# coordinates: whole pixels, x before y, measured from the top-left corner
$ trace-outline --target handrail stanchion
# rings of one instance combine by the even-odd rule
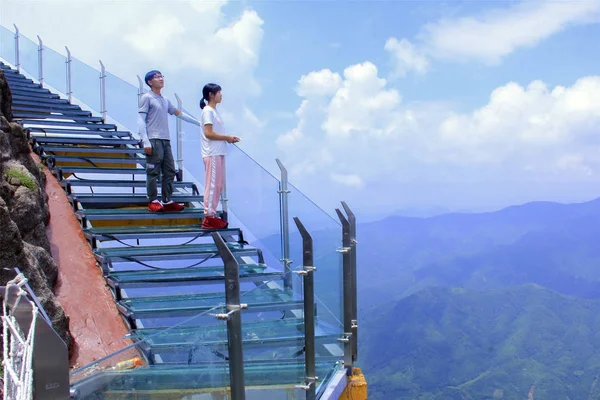
[[[289,277],[290,277],[291,265],[293,261],[290,258],[289,233],[288,196],[290,192],[288,188],[288,175],[287,170],[283,164],[279,159],[275,159],[281,172],[281,177],[279,185],[280,216],[281,244],[281,250],[282,258],[280,261],[283,263],[285,276],[284,281],[284,286],[287,290],[292,288],[292,283]]]
[[[182,137],[183,133],[182,128],[182,121],[180,118],[176,118],[176,123],[177,151],[177,173],[176,173],[178,182],[183,180],[183,161],[182,142],[183,138]],[[177,110],[183,110],[182,106],[182,102],[179,96],[175,93],[174,95],[176,99],[177,103]]]
[[[306,400],[316,400],[316,387],[318,378],[316,374],[315,326],[314,276],[315,271],[313,253],[313,242],[311,236],[298,218],[294,217],[295,222],[303,240],[303,270],[296,272],[303,276],[304,323],[305,349],[305,384],[298,386],[306,390]]]
[[[348,217],[350,228],[350,235],[351,263],[352,291],[352,337],[353,348],[352,353],[354,362],[358,361],[358,328],[357,305],[357,251],[356,228],[356,219],[355,215],[349,207],[346,202],[342,201],[341,203]]]
[[[20,51],[19,47],[20,37],[20,32],[16,24],[13,24],[13,25],[15,29],[15,34],[14,38],[15,42],[15,60],[17,71],[19,74],[21,72],[20,65],[21,67],[20,60]]]
[[[72,79],[71,70],[72,60],[71,53],[67,46],[65,46],[66,52],[67,52],[66,69],[66,82],[68,101],[70,104],[72,101]]]
[[[342,249],[337,250],[342,253],[343,261],[343,326],[344,330],[342,338],[338,340],[344,343],[344,365],[348,377],[352,374],[353,365],[352,348],[352,288],[350,234],[350,226],[348,221],[337,207],[335,210],[342,224]]]
[[[39,79],[39,83],[42,88],[43,86],[44,81],[43,72],[43,44],[42,40],[39,35],[37,35],[38,41],[38,59]]]
[[[100,94],[101,108],[101,112],[103,120],[103,122],[106,122],[107,113],[106,106],[106,70],[104,65],[101,60],[99,62],[101,67],[100,84]]]
[[[242,347],[241,310],[247,308],[247,304],[240,304],[239,264],[218,232],[213,232],[212,236],[221,257],[224,263],[225,279],[226,314],[217,314],[215,318],[227,321],[227,329],[230,379],[231,393],[231,400],[245,400],[244,370],[243,351]]]

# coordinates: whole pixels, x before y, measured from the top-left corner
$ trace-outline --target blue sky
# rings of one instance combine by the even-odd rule
[[[276,156],[289,168],[293,183],[328,211],[344,199],[366,218],[382,217],[404,209],[441,207],[452,210],[486,210],[534,200],[581,201],[599,197],[600,53],[595,48],[600,38],[600,1],[259,1],[147,1],[143,11],[137,2],[63,1],[38,2],[7,0],[0,7],[0,21],[5,27],[16,23],[28,37],[42,36],[46,44],[60,51],[67,44],[75,56],[93,65],[101,58],[112,72],[135,85],[135,76],[157,66],[167,77],[167,95],[178,92],[187,108],[198,116],[196,105],[200,89],[207,81],[219,81],[224,89],[223,111],[228,129],[244,139],[239,147],[260,162],[266,169],[276,174]],[[186,127],[186,166],[200,174],[193,155],[199,141],[192,127]],[[230,165],[229,175],[245,169],[245,165]],[[56,25],[59,18],[73,23]]]

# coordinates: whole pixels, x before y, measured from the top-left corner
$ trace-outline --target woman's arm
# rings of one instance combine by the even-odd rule
[[[223,140],[228,142],[229,143],[236,143],[240,141],[239,137],[233,136],[220,134],[216,132],[213,131],[213,125],[211,124],[205,124],[203,128],[206,138],[213,140]]]

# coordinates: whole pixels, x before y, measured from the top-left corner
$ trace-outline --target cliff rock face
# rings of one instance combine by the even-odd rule
[[[46,182],[44,173],[31,157],[29,144],[25,132],[20,125],[11,121],[11,93],[3,72],[0,70],[0,285],[5,285],[7,281],[14,277],[13,268],[19,268],[27,278],[30,285],[47,313],[52,320],[54,328],[69,346],[71,341],[68,325],[68,317],[54,296],[53,289],[57,279],[58,268],[51,255],[49,242],[45,230],[49,217],[45,188]]]

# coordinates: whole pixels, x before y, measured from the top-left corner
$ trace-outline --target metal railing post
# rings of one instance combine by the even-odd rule
[[[314,276],[314,272],[316,269],[313,264],[313,243],[312,238],[304,226],[298,218],[294,216],[294,220],[303,240],[303,269],[297,272],[303,276],[304,321],[305,351],[305,384],[300,387],[306,390],[306,400],[316,400],[316,382],[318,378],[316,374],[315,326]]]
[[[177,148],[177,179],[181,182],[183,179],[183,164],[182,141],[182,121],[180,118],[176,118],[176,126]],[[179,96],[175,92],[175,96],[177,103],[177,109],[182,110],[182,102]]]
[[[37,35],[38,41],[39,42],[38,47],[38,62],[39,76],[39,80],[40,86],[44,87],[43,86],[44,81],[43,74],[43,44],[42,40],[39,35]]]
[[[101,66],[100,85],[100,91],[101,111],[102,117],[104,122],[106,122],[107,113],[106,106],[106,85],[105,87],[106,80],[106,72],[105,67],[101,60],[99,60],[100,66]]]
[[[20,33],[18,28],[15,23],[13,25],[15,29],[15,37],[14,35],[15,43],[15,60],[17,71],[17,72],[21,73],[20,66],[20,54],[19,43]]]
[[[281,177],[279,185],[280,216],[281,244],[281,250],[282,258],[280,261],[283,263],[285,276],[284,281],[284,287],[289,290],[292,286],[292,283],[289,277],[290,275],[292,261],[290,257],[289,234],[288,195],[290,192],[288,188],[288,175],[287,170],[279,159],[275,159],[281,172]]]
[[[342,224],[342,249],[338,251],[342,252],[343,262],[343,325],[344,333],[342,339],[337,339],[344,343],[344,366],[346,369],[346,373],[349,377],[352,373],[353,363],[352,351],[353,347],[352,342],[352,288],[350,234],[350,226],[348,221],[337,207],[335,210]]]
[[[228,222],[228,208],[227,185],[227,157],[226,157],[223,164],[223,187],[221,195],[222,213],[222,219],[227,222]]]
[[[68,101],[70,104],[72,101],[72,84],[71,71],[72,59],[70,51],[66,45],[65,48],[67,53],[66,68],[66,82]]]
[[[244,372],[242,342],[241,315],[241,310],[247,308],[247,304],[240,304],[239,264],[218,232],[213,232],[212,236],[221,257],[224,263],[225,279],[225,289],[226,309],[227,313],[216,315],[217,319],[226,320],[227,324],[228,347],[231,394],[230,400],[245,400]]]
[[[351,267],[352,285],[352,327],[353,359],[355,363],[358,359],[358,327],[357,304],[357,251],[356,228],[356,219],[355,215],[346,203],[343,200],[341,203],[348,217],[350,228]]]
[[[144,93],[144,83],[142,79],[139,75],[137,75],[138,83],[139,83],[138,92],[138,107],[141,103],[141,97]]]

